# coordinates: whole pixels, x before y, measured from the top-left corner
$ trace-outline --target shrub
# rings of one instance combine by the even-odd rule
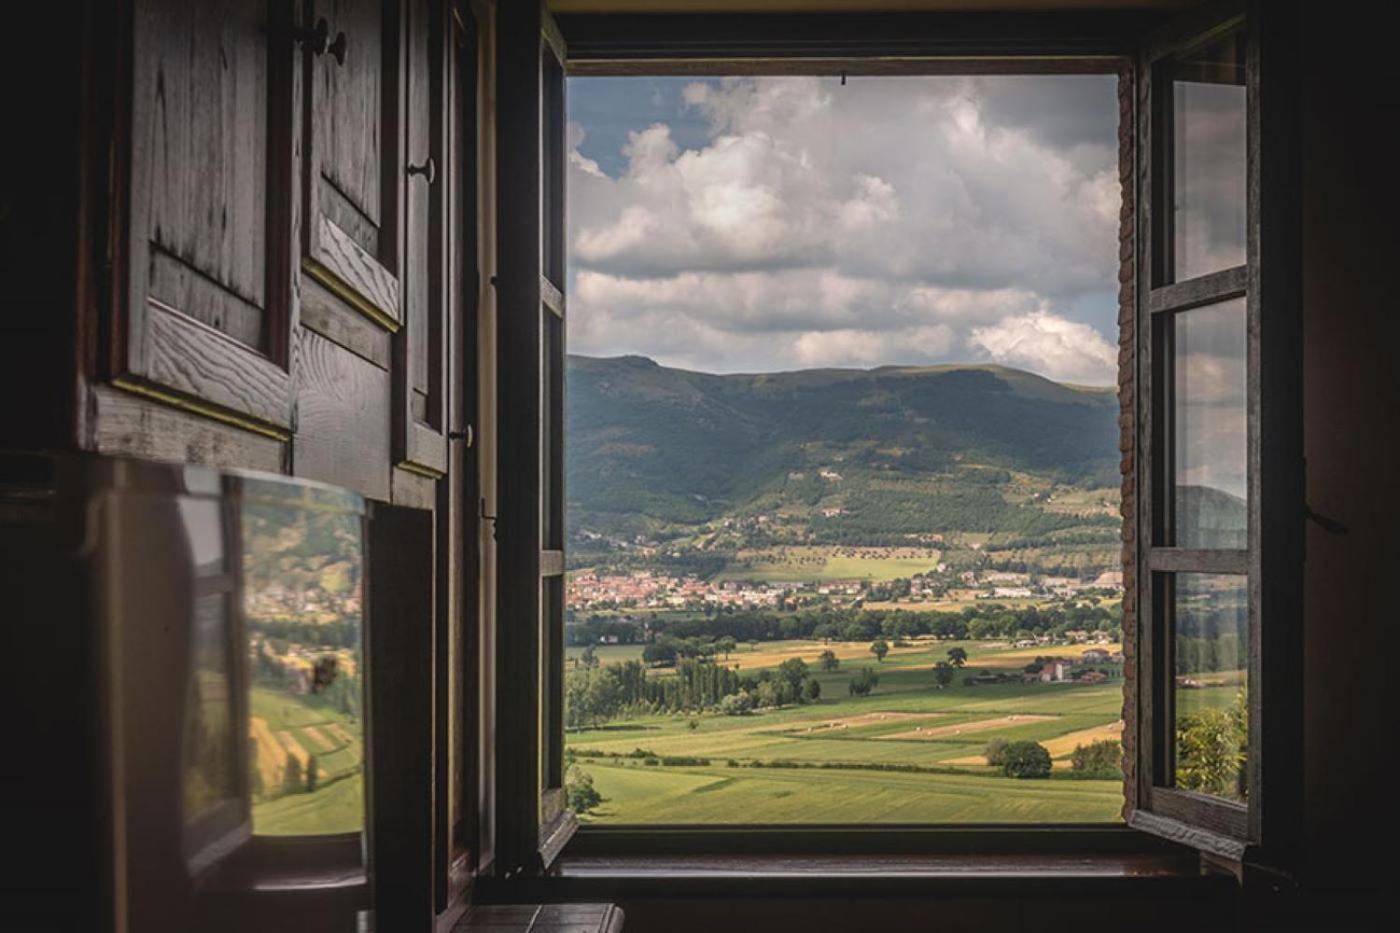
[[[579,814],[588,813],[602,801],[601,796],[594,786],[591,775],[574,766],[570,768],[565,781],[565,789],[568,808]]]
[[[867,696],[879,684],[879,678],[872,669],[865,667],[851,679],[848,689],[851,696]]]
[[[732,716],[749,714],[754,709],[754,696],[747,691],[740,691],[736,693],[727,695],[722,698],[719,705],[719,711],[724,714]]]
[[[1003,769],[1006,776],[1021,779],[1041,779],[1049,777],[1052,769],[1051,757],[1046,749],[1038,743],[1029,741],[1010,742],[1005,748]]]
[[[1093,741],[1088,745],[1078,745],[1071,754],[1072,770],[1080,772],[1112,774],[1120,770],[1122,758],[1122,748],[1119,741],[1110,739]]]
[[[984,751],[984,757],[988,765],[999,767],[1004,766],[1006,761],[1005,754],[1009,742],[1003,737],[994,737],[988,743]]]

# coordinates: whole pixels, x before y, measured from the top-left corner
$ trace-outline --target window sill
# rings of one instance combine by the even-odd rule
[[[787,897],[962,897],[1102,895],[1121,896],[1199,896],[1211,892],[1226,896],[1235,883],[1229,876],[1203,875],[1198,856],[1189,851],[1147,853],[1018,855],[1014,854],[894,855],[564,855],[550,877],[483,884],[483,901],[626,901],[640,898]]]

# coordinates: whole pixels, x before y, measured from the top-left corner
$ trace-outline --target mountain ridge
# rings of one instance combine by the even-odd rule
[[[858,528],[909,528],[924,520],[978,525],[976,512],[984,512],[986,530],[1035,525],[995,486],[1004,476],[1031,475],[1049,484],[1116,485],[1118,474],[1118,404],[1115,390],[1068,386],[1035,374],[994,364],[807,369],[773,373],[707,373],[664,366],[643,356],[597,357],[571,355],[567,360],[568,496],[572,521],[608,525],[602,516],[694,525],[749,508],[826,511],[811,526],[851,526],[841,533],[859,536]],[[911,508],[923,519],[900,519]]]

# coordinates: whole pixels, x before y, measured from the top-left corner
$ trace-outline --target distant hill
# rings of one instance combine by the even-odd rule
[[[587,525],[608,533],[640,529],[647,523],[695,524],[763,509],[809,510],[812,529],[830,540],[851,540],[870,535],[951,530],[1050,532],[1076,523],[1005,492],[1016,475],[1085,488],[1116,486],[1119,477],[1118,400],[1113,390],[1066,386],[1030,373],[997,366],[967,365],[808,370],[782,373],[717,375],[664,367],[644,357],[592,358],[572,355],[567,366],[568,492],[571,528]]]

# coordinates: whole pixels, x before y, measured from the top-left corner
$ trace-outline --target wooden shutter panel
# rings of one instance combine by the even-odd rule
[[[289,235],[290,73],[293,53],[282,6],[257,0],[231,0],[194,4],[165,0],[143,0],[134,7],[131,55],[130,153],[124,277],[117,280],[118,325],[114,331],[108,370],[118,386],[285,440],[292,421],[287,357],[290,291],[286,249]]]
[[[324,19],[325,46],[308,42],[306,105],[312,132],[305,142],[305,215],[302,221],[303,269],[341,299],[386,330],[398,331],[403,320],[400,274],[402,191],[402,141],[397,129],[403,107],[400,46],[402,11],[394,0],[315,0],[302,27],[316,32]]]
[[[498,233],[499,397],[501,408],[497,533],[499,542],[497,787],[512,789],[500,798],[498,857],[505,873],[540,870],[556,856],[578,823],[564,807],[562,742],[563,554],[564,164],[564,44],[542,3],[506,4],[498,13],[498,168],[500,208]]]
[[[414,472],[440,478],[447,469],[446,355],[449,266],[448,197],[455,182],[447,170],[446,69],[448,33],[443,4],[424,0],[408,0],[405,41],[406,77],[404,201],[406,230],[403,278],[404,326],[396,338],[394,398],[394,438],[396,462]]]

